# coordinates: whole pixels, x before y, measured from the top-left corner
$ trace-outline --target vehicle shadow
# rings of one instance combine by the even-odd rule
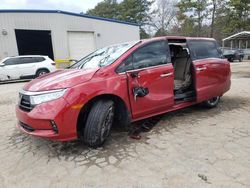
[[[126,130],[119,128],[114,128],[109,139],[105,142],[104,146],[96,149],[89,148],[78,141],[66,142],[56,142],[27,135],[16,129],[13,132],[9,137],[8,144],[12,149],[25,155],[30,155],[47,158],[47,164],[53,160],[64,161],[72,161],[77,166],[85,165],[86,166],[96,165],[100,167],[104,167],[111,164],[117,166],[124,159],[134,158],[137,151],[136,147],[140,144],[148,145],[147,141],[150,135],[164,132],[170,132],[179,126],[194,125],[199,121],[205,118],[222,115],[226,112],[245,108],[249,102],[249,99],[226,96],[222,98],[221,102],[216,108],[210,109],[205,108],[201,105],[197,105],[177,111],[168,113],[131,124],[130,128]],[[139,140],[131,139],[130,136],[136,132],[137,135],[143,134]],[[150,128],[145,130],[145,125]]]
[[[0,81],[0,85],[8,84],[12,84],[17,83],[28,82],[32,80],[30,79],[22,79],[24,80],[19,80],[5,81]]]

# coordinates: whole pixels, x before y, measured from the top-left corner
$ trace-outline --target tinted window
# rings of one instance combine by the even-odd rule
[[[20,63],[20,59],[18,58],[12,58],[8,59],[5,61],[4,62],[5,65],[12,65],[19,64]]]
[[[31,57],[22,57],[24,58],[20,58],[20,64],[33,63],[34,61],[35,60]]]
[[[119,66],[117,69],[118,74],[119,73],[128,71],[133,69],[132,58],[132,56],[130,56],[124,60]]]
[[[167,50],[165,41],[161,41],[157,42],[154,42],[147,45],[137,50],[133,55],[133,63],[134,69],[144,68],[147,67],[159,65],[168,63],[167,62]]]
[[[194,41],[189,41],[188,44],[190,50],[191,56],[193,60],[209,58],[220,58],[221,56],[219,52],[219,50],[216,42],[214,41],[209,41],[193,40]]]
[[[33,62],[41,62],[45,60],[45,58],[43,57],[31,57],[33,58]]]

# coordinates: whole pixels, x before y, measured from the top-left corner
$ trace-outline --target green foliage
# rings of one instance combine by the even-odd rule
[[[97,4],[95,8],[87,11],[88,15],[98,16],[143,24],[147,24],[150,26],[155,26],[155,36],[162,36],[171,33],[175,35],[194,36],[213,37],[220,41],[223,38],[227,36],[243,30],[250,30],[250,0],[178,0],[177,6],[178,10],[177,12],[171,13],[170,9],[174,7],[167,4],[166,9],[162,6],[168,2],[168,0],[162,0],[162,3],[158,7],[158,13],[152,10],[152,3],[156,1],[159,5],[160,0],[125,0],[121,1],[115,0],[104,0]],[[146,30],[141,28],[140,31],[141,38],[146,38],[150,37]],[[170,24],[169,20],[174,20],[175,24]]]
[[[148,21],[149,19],[149,13],[150,7],[152,3],[146,0],[125,0],[120,3],[120,9],[121,19],[127,21],[140,23],[144,23]]]
[[[117,19],[119,16],[119,5],[116,0],[105,0],[97,4],[95,8],[87,11],[86,14],[90,15],[103,17],[108,18],[112,18]]]
[[[88,10],[86,14],[90,15],[103,17],[108,18],[118,19],[124,21],[136,23],[141,24],[143,24],[149,21],[150,16],[149,15],[150,6],[153,3],[147,0],[123,0],[123,1],[119,3],[115,0],[105,0],[99,3],[98,3],[94,9]],[[145,32],[146,31],[141,29],[140,31],[141,35],[141,38],[147,38],[150,36]]]
[[[210,0],[206,1],[202,0],[180,0],[178,4],[179,12],[177,16],[178,21],[180,25],[180,33],[181,35],[198,36],[211,36],[219,40],[229,35],[245,30],[250,30],[250,16],[249,18],[250,10],[250,0]]]
[[[88,10],[86,14],[95,16],[99,16],[108,18],[112,18],[130,22],[140,23],[144,23],[148,21],[149,19],[149,12],[152,2],[151,2],[147,0],[124,0],[120,3],[119,3],[115,0],[105,0],[99,3],[98,3],[94,9]]]
[[[145,39],[150,38],[150,35],[144,30],[146,29],[141,28],[140,31],[140,37],[141,39]]]
[[[179,19],[184,18],[184,20],[180,20],[180,21],[184,21],[183,24],[187,24],[186,19],[189,19],[188,22],[192,21],[192,22],[196,24],[197,26],[196,33],[197,31],[197,36],[201,36],[202,32],[202,28],[204,19],[207,17],[208,13],[207,9],[208,5],[209,5],[207,0],[195,0],[197,1],[191,0],[181,0],[177,5],[180,11],[179,18]],[[187,27],[188,29],[190,28],[188,27]]]
[[[229,26],[232,29],[228,28],[230,32],[237,32],[250,29],[250,16],[249,18],[250,10],[250,4],[249,0],[230,0],[228,4],[229,6],[230,11],[229,15],[230,19]]]
[[[161,28],[157,30],[154,36],[156,37],[165,36],[168,34],[168,31],[163,28]]]
[[[182,32],[184,36],[189,36],[194,37],[196,36],[197,26],[196,28],[195,23],[193,19],[187,18],[186,18],[183,23],[181,29]]]

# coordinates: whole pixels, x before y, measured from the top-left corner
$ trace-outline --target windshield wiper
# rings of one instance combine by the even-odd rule
[[[103,53],[100,53],[93,55],[89,57],[82,63],[76,68],[81,69],[82,69],[86,63],[87,63],[92,59],[97,56],[99,56],[103,54],[105,52],[101,52]]]
[[[101,60],[99,62],[98,66],[100,67],[105,66],[103,64],[105,63],[110,56],[111,55],[108,55]]]

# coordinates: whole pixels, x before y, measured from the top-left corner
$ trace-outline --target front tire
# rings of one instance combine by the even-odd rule
[[[218,95],[217,97],[213,97],[213,98],[208,100],[204,102],[204,105],[209,108],[213,108],[217,106],[220,100],[220,98]]]
[[[36,74],[36,77],[42,76],[43,75],[49,73],[49,71],[45,69],[40,69],[42,70],[38,70]]]
[[[83,137],[84,143],[85,143],[89,146],[95,148],[102,145],[110,134],[110,130],[113,123],[115,110],[114,102],[110,100],[100,100],[96,102],[95,102],[91,109],[90,110],[86,123],[84,131],[84,139]]]

